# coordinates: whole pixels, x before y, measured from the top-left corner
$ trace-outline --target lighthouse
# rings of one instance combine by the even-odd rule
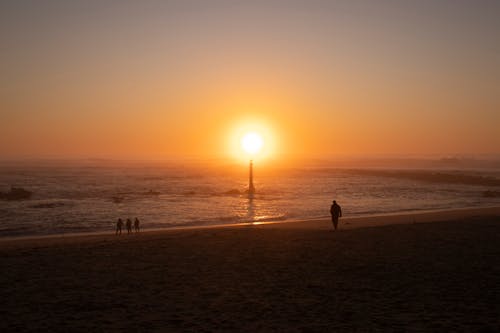
[[[253,182],[253,160],[250,160],[249,167],[249,186],[248,190],[249,198],[253,198],[253,196],[255,192],[255,188]]]
[[[262,137],[258,133],[254,132],[248,132],[241,140],[241,145],[244,151],[250,156],[249,169],[249,177],[248,194],[250,199],[252,199],[255,192],[255,188],[253,182],[253,157],[256,157],[262,147],[263,143]]]

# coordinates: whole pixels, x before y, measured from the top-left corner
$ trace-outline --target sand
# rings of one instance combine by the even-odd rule
[[[500,208],[491,208],[340,220],[341,231],[333,232],[329,220],[147,232],[132,236],[96,235],[6,240],[0,241],[0,316],[0,331],[80,331],[105,332],[114,331],[231,332],[277,331],[281,332],[380,331],[426,332],[431,331],[500,332]]]

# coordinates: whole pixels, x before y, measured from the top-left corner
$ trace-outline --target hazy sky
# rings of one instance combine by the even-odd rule
[[[314,155],[398,153],[413,154],[500,153],[500,1],[473,0],[435,1],[236,1],[185,0],[171,1],[16,1],[0,1],[0,155],[4,157],[65,157],[164,158],[182,155],[220,156],[227,153],[239,129],[255,126],[266,132],[276,154],[309,154]]]

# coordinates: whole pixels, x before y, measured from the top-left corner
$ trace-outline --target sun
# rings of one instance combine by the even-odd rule
[[[241,146],[245,152],[251,155],[254,155],[260,152],[263,146],[263,141],[262,137],[259,133],[255,132],[247,132],[241,139]]]
[[[228,128],[227,135],[224,139],[224,143],[227,148],[228,157],[230,156],[235,160],[242,163],[246,163],[249,159],[254,161],[258,160],[260,165],[265,161],[269,162],[276,152],[277,140],[277,135],[274,129],[266,119],[242,118],[237,121],[232,122],[228,124]]]

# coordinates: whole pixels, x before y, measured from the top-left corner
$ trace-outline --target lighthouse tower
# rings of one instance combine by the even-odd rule
[[[255,188],[253,182],[253,162],[254,161],[250,160],[249,167],[249,184],[248,193],[250,198],[252,198],[255,192]]]

